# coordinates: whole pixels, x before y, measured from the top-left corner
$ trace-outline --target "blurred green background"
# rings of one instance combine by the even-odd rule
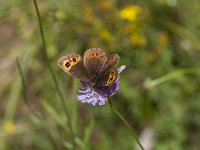
[[[94,47],[103,48],[109,57],[112,53],[117,53],[121,56],[118,66],[124,64],[128,67],[121,74],[121,89],[112,98],[112,102],[134,129],[143,146],[148,150],[198,150],[200,146],[200,73],[199,69],[200,63],[200,5],[199,0],[142,0],[128,1],[112,0],[89,0],[85,1],[75,0],[49,0],[47,1],[38,1],[38,5],[41,15],[47,46],[47,51],[52,69],[56,77],[70,115],[72,126],[76,135],[76,140],[77,149],[86,149],[105,150],[116,149],[121,150],[138,149],[134,136],[113,112],[108,104],[94,107],[90,105],[77,102],[76,97],[78,89],[81,88],[79,81],[65,74],[57,65],[58,58],[68,53],[78,53],[82,55],[86,49]],[[47,66],[36,14],[33,1],[17,0],[2,0],[0,7],[0,77],[1,84],[0,89],[0,150],[39,150],[72,149],[72,136],[64,109]],[[16,60],[18,56],[27,88],[24,91]],[[23,98],[24,93],[30,105]]]

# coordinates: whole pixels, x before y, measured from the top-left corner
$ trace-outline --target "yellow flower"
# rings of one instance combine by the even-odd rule
[[[66,13],[64,11],[60,10],[58,10],[58,12],[57,10],[55,14],[56,18],[57,18],[61,20],[64,20],[66,17]]]
[[[147,42],[145,37],[142,35],[136,32],[134,33],[130,36],[130,41],[132,45],[137,46],[146,46]]]
[[[13,122],[9,121],[7,121],[3,123],[3,127],[2,125],[4,131],[8,134],[12,134],[16,131],[16,127]]]
[[[115,1],[104,0],[100,0],[98,5],[101,9],[105,10],[108,9],[113,8],[114,2]]]
[[[133,5],[126,7],[121,10],[120,13],[120,18],[124,19],[125,20],[131,21],[135,21],[140,13],[141,13],[141,7],[140,7],[136,5]]]
[[[85,6],[83,13],[84,11],[83,16],[83,17],[86,23],[92,24],[94,21],[94,17],[93,13],[94,15],[93,10],[91,7],[87,6],[86,8]]]
[[[161,32],[159,38],[159,45],[160,47],[164,47],[168,44],[169,40],[168,34],[165,32]]]
[[[111,39],[111,35],[110,34],[107,30],[103,30],[100,32],[100,37],[101,35],[102,39],[109,41]]]

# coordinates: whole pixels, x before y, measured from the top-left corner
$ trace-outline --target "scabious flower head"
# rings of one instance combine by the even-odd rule
[[[103,105],[108,101],[108,97],[113,96],[120,88],[119,76],[118,78],[112,85],[106,86],[105,85],[103,86],[98,85],[92,86],[89,83],[85,82],[81,82],[84,88],[80,89],[79,92],[78,97],[77,95],[77,100],[83,103],[88,103],[93,105],[94,107],[97,103],[99,105]],[[119,73],[125,69],[125,65],[123,65],[118,69],[118,73]]]

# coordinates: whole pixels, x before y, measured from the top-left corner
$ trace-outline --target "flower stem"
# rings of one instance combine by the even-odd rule
[[[134,137],[135,138],[137,143],[142,150],[144,150],[144,148],[137,137],[137,136],[134,130],[131,126],[120,113],[112,104],[111,99],[109,99],[109,103],[111,108],[115,113],[121,120],[129,129],[132,133]]]
[[[197,68],[189,68],[185,69],[181,69],[173,71],[163,76],[153,80],[149,79],[146,80],[144,84],[145,87],[149,89],[154,87],[167,81],[178,78],[184,75],[189,74],[200,74],[200,70]]]
[[[30,104],[26,95],[26,86],[24,77],[21,66],[19,62],[19,60],[17,57],[16,61],[17,63],[17,67],[19,71],[21,79],[23,90],[23,96],[25,101],[28,106],[30,106]]]
[[[41,18],[39,10],[37,3],[37,0],[33,0],[34,2],[34,4],[38,20],[39,24],[40,34],[41,34],[42,42],[44,50],[44,51],[47,67],[50,73],[56,89],[58,93],[60,99],[65,113],[68,121],[70,130],[73,137],[73,149],[76,149],[76,143],[75,141],[76,137],[74,131],[72,127],[72,124],[70,116],[67,108],[65,102],[64,98],[59,88],[58,83],[53,71],[49,62],[49,58],[48,57],[46,45],[45,38],[44,34],[43,29]]]

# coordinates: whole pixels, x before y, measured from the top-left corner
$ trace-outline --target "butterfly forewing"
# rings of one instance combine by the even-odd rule
[[[89,81],[88,74],[83,64],[83,61],[81,60],[81,56],[76,54],[70,54],[66,55],[62,57],[58,60],[58,64],[60,67],[61,68],[67,73],[72,76],[77,78],[82,81]]]
[[[111,56],[107,62],[106,63],[104,67],[104,71],[108,71],[113,67],[114,67],[119,60],[119,55],[118,54],[115,54],[111,55]]]
[[[90,80],[91,82],[95,82],[95,81],[101,72],[103,71],[105,63],[107,62],[107,57],[104,51],[99,48],[91,48],[93,49],[89,49],[85,52],[84,57],[84,66],[86,69],[89,75]]]

